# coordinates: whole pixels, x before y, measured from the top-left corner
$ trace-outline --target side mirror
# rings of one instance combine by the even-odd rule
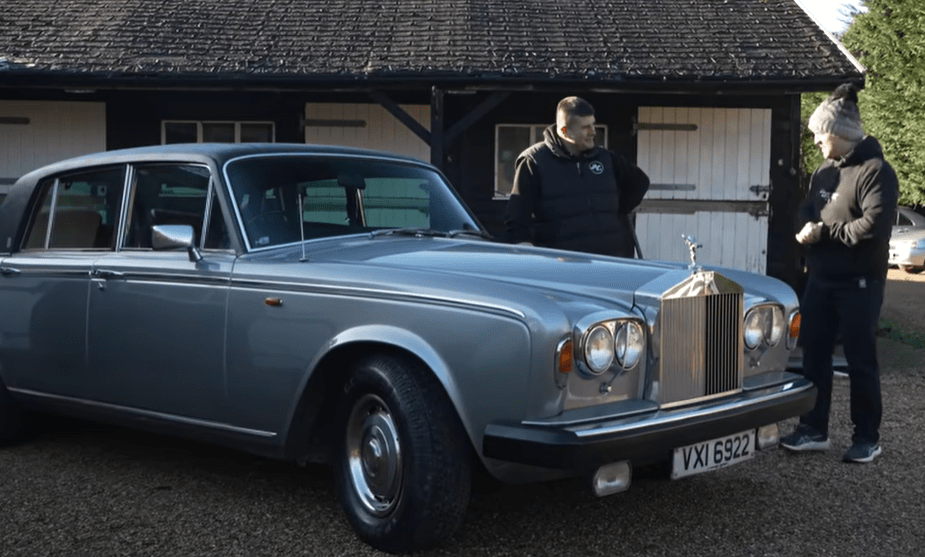
[[[152,247],[155,251],[179,249],[185,249],[188,251],[190,260],[196,262],[201,260],[202,256],[198,249],[194,244],[194,230],[192,226],[188,225],[154,225],[152,228]]]

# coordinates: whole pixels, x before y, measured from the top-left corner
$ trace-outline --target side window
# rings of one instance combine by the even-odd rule
[[[902,226],[910,226],[913,224],[911,220],[900,212],[897,210],[897,225]]]
[[[207,167],[195,165],[169,164],[152,164],[136,166],[131,191],[129,214],[126,231],[125,248],[152,248],[152,228],[157,225],[187,225],[193,228],[195,245],[220,248],[227,247],[227,229],[216,204],[216,219],[205,220],[209,202],[211,175]],[[203,230],[209,238],[203,241]]]
[[[45,181],[39,185],[40,196],[38,210],[34,215],[26,236],[24,249],[113,249],[115,232],[124,185],[124,166],[76,173]]]

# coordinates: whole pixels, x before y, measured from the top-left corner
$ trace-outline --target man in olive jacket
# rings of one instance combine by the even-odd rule
[[[876,348],[876,335],[887,273],[889,241],[897,207],[898,183],[896,174],[886,161],[876,139],[863,133],[857,102],[857,90],[852,84],[839,87],[818,107],[809,120],[809,126],[825,160],[812,175],[809,193],[799,212],[797,241],[805,246],[808,280],[801,303],[802,323],[803,373],[816,384],[818,391],[815,407],[801,418],[797,430],[781,439],[782,446],[793,451],[816,451],[829,449],[828,431],[833,379],[832,354],[838,333],[842,337],[850,382],[850,416],[854,426],[852,444],[843,455],[844,462],[871,463],[882,451],[879,434],[882,412],[880,379]]]
[[[649,179],[643,171],[622,157],[595,144],[595,119],[593,106],[586,101],[575,96],[565,98],[558,104],[556,123],[545,130],[543,141],[532,146],[520,154],[516,162],[514,182],[505,220],[508,241],[595,254],[632,257],[636,246],[627,216],[641,201],[649,186]]]

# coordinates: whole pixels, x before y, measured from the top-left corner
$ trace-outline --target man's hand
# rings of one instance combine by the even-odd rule
[[[821,222],[808,222],[796,236],[797,241],[801,244],[814,244],[820,240],[822,231],[823,223]]]

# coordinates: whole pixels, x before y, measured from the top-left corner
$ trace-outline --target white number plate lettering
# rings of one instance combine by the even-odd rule
[[[676,479],[717,469],[751,459],[755,455],[757,430],[752,430],[736,434],[674,449],[671,479]]]

